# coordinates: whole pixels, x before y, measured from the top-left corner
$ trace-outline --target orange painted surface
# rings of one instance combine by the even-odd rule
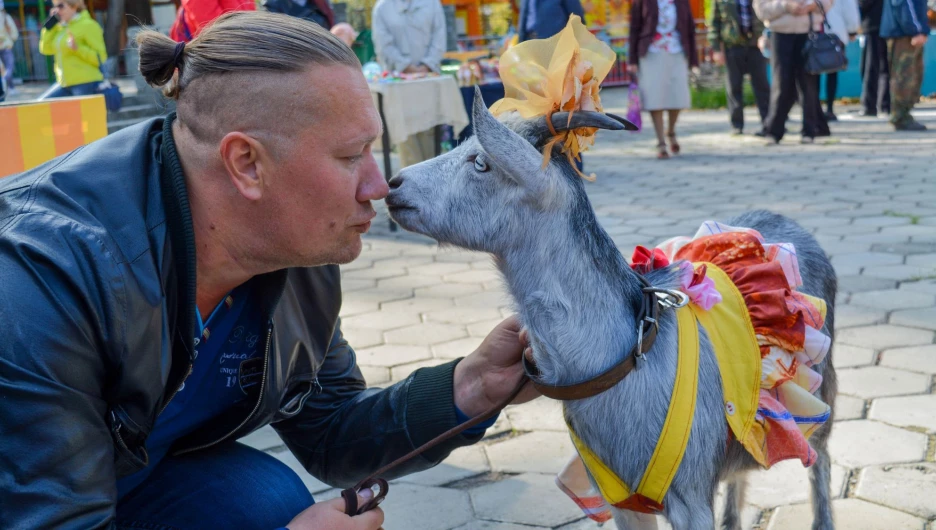
[[[56,155],[64,154],[84,144],[83,121],[81,103],[80,99],[55,102],[49,106],[51,116]]]
[[[16,173],[22,170],[24,164],[20,137],[18,113],[16,107],[0,107],[0,151],[0,177]]]

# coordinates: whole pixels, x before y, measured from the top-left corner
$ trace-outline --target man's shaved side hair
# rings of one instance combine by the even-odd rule
[[[177,120],[200,142],[218,142],[227,131],[239,131],[263,136],[275,128],[276,136],[290,133],[295,126],[306,126],[315,118],[306,112],[316,96],[314,89],[296,90],[296,83],[288,83],[290,77],[297,79],[317,66],[340,65],[361,69],[360,61],[343,42],[319,25],[299,18],[267,12],[241,11],[224,14],[202,30],[194,40],[182,46],[161,33],[150,30],[143,31],[136,38],[140,59],[140,71],[150,85],[163,88],[164,95],[177,101]]]

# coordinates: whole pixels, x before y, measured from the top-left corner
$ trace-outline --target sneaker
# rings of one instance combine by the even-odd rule
[[[801,137],[800,143],[805,145],[814,143],[814,137],[806,136],[802,136],[804,137]]]
[[[764,133],[764,137],[766,141],[764,145],[771,146],[777,145],[779,144],[779,140],[771,135]]]
[[[870,111],[866,109],[862,109],[856,114],[860,117],[877,117],[878,113],[875,111]]]
[[[762,138],[766,138],[767,137],[767,133],[763,130],[762,129],[757,131],[754,134],[754,136]]]
[[[834,122],[838,121],[838,119],[836,115],[831,111],[827,111],[825,114],[826,120],[830,122]]]
[[[743,130],[740,128],[733,128],[732,131],[732,136],[739,136],[743,135]]]
[[[923,131],[928,130],[926,126],[911,118],[910,119],[899,124],[894,124],[895,130],[902,131]]]

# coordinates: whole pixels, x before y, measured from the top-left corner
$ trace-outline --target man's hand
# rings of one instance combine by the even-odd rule
[[[725,54],[720,51],[713,51],[713,61],[717,66],[721,66],[725,65]]]
[[[417,70],[418,67],[414,65],[411,64],[409,65],[403,69],[402,73],[406,74],[410,74],[415,73],[419,70]]]
[[[911,38],[910,44],[914,47],[920,47],[924,45],[927,41],[928,36],[925,34],[920,34]]]
[[[314,504],[296,516],[287,526],[289,530],[319,530],[323,529],[336,530],[379,530],[384,520],[384,513],[380,508],[376,508],[357,516],[351,517],[345,514],[345,502],[343,498],[339,497],[331,500]],[[364,489],[358,496],[359,507],[372,498],[374,492]]]
[[[521,358],[527,346],[525,333],[521,335],[520,324],[516,317],[509,317],[491,331],[479,347],[456,366],[454,373],[455,406],[469,417],[473,417],[485,411],[511,394],[523,378]],[[517,404],[532,400],[539,395],[531,386],[527,386],[512,403]]]

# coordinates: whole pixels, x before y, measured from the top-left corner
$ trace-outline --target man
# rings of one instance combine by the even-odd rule
[[[13,19],[6,11],[2,3],[0,3],[0,69],[3,73],[3,78],[0,82],[0,101],[2,101],[5,94],[3,85],[5,81],[6,93],[15,94],[13,77],[14,63],[15,62],[13,48],[15,43],[19,36],[17,28]]]
[[[915,131],[927,130],[925,126],[914,119],[910,112],[920,96],[923,74],[923,49],[929,34],[926,0],[900,0],[884,2],[880,32],[881,37],[887,40],[888,61],[890,68],[891,115],[890,122],[896,130]]]
[[[519,42],[535,39],[545,39],[553,36],[561,31],[566,25],[570,16],[574,14],[584,19],[584,10],[579,0],[522,0],[518,22],[518,34]]]
[[[207,25],[223,14],[231,11],[256,10],[254,0],[180,0],[180,4],[173,24],[170,29],[170,37],[177,42],[190,42]]]
[[[378,61],[386,71],[410,74],[426,74],[432,72],[439,72],[447,41],[445,17],[439,0],[378,0],[372,11],[372,38]],[[435,153],[435,132],[431,129],[414,134],[397,144],[402,167],[413,165],[433,157]]]
[[[890,98],[888,57],[886,41],[880,36],[880,29],[884,0],[860,0],[859,5],[861,17],[861,27],[864,38],[864,45],[860,62],[860,73],[862,78],[861,109],[858,115],[872,117],[877,116],[878,112],[890,114]]]
[[[752,0],[713,0],[708,39],[714,51],[714,61],[719,65],[725,65],[727,70],[726,89],[728,107],[734,134],[743,135],[744,119],[743,81],[745,73],[750,76],[752,86],[762,125],[767,115],[769,106],[770,90],[767,78],[767,61],[758,46],[758,41],[764,34],[764,25],[754,14]],[[761,137],[765,134],[762,127],[755,134]]]
[[[152,85],[170,83],[167,93],[177,98],[177,113],[129,128],[20,175],[0,179],[0,381],[0,528],[211,528],[317,530],[376,530],[384,519],[380,510],[348,518],[342,499],[315,504],[299,477],[280,461],[233,441],[271,422],[293,454],[313,475],[333,486],[348,487],[371,472],[507,397],[522,378],[517,323],[510,319],[495,329],[476,351],[460,361],[423,369],[387,389],[367,389],[338,320],[341,295],[338,265],[356,259],[374,212],[371,203],[389,192],[370,149],[380,132],[380,121],[355,55],[323,28],[296,18],[257,11],[225,14],[184,47],[151,30],[138,37],[142,73]],[[451,439],[390,473],[396,477],[435,465],[454,449],[480,440],[483,427]]]

